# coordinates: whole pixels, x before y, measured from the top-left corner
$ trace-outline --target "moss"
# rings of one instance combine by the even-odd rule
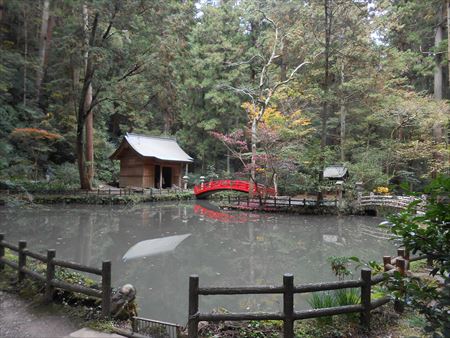
[[[65,195],[63,194],[59,195],[55,194],[51,195],[35,195],[31,196],[13,195],[9,195],[0,197],[0,205],[11,205],[13,206],[30,203],[41,204],[59,204],[63,203],[68,204],[113,204],[124,205],[142,203],[146,202],[167,201],[189,200],[193,198],[193,193],[181,192],[179,193],[173,193],[161,195],[156,194],[152,195],[133,194],[129,195],[97,195],[93,194],[85,195],[87,194]]]
[[[418,272],[425,271],[423,270],[427,267],[427,263],[426,260],[418,260],[420,261],[416,261],[410,262],[410,271],[414,272]]]
[[[85,323],[86,326],[94,330],[100,331],[102,332],[113,333],[114,331],[115,323],[114,321],[98,319],[99,320],[92,320]]]

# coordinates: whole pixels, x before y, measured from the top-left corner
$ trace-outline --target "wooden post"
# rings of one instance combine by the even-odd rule
[[[238,205],[240,205],[240,197],[238,194],[237,199]]]
[[[50,302],[53,300],[54,288],[51,283],[54,278],[55,274],[55,266],[53,262],[54,259],[56,255],[56,250],[52,249],[48,249],[50,250],[47,250],[47,260],[46,279],[45,292],[44,299],[46,302]]]
[[[274,197],[274,207],[276,207],[277,206],[276,197],[275,195]]]
[[[100,189],[98,187],[97,192],[98,197],[100,194]]]
[[[398,271],[400,272],[401,276],[406,276],[407,266],[407,261],[404,259],[400,257],[396,259],[396,266]],[[400,299],[396,298],[394,302],[394,307],[395,311],[399,313],[403,313],[404,311],[404,304]],[[399,287],[401,297],[405,296],[405,290],[403,281],[399,281]]]
[[[26,256],[24,251],[26,248],[27,242],[22,240],[20,242],[19,240],[18,251],[18,281],[21,282],[23,281],[25,277],[25,273],[22,270],[22,268],[26,266]]]
[[[291,197],[289,195],[289,207],[291,207]]]
[[[231,197],[232,196],[228,195],[228,203],[230,206],[231,202]]]
[[[0,258],[3,258],[5,254],[5,249],[3,245],[1,243],[4,239],[4,233],[0,233]],[[0,262],[0,270],[1,272],[4,268],[4,263]]]
[[[122,190],[123,189],[119,188],[119,196],[123,195],[122,194]]]
[[[249,201],[250,203],[249,199],[249,196],[247,196],[247,207],[249,207]]]
[[[191,275],[189,278],[189,305],[188,328],[188,338],[198,338],[198,311],[199,301],[198,297],[199,279],[198,275]]]
[[[103,261],[102,264],[102,316],[106,318],[109,318],[111,313],[111,261]]]
[[[283,297],[283,314],[284,316],[283,335],[284,338],[294,338],[294,317],[293,319],[294,311],[294,278],[292,274],[283,274],[283,290],[284,288]]]
[[[304,198],[303,201],[303,205],[306,206],[306,198]]]
[[[360,319],[361,323],[365,328],[365,329],[370,330],[370,326],[371,314],[370,312],[371,308],[371,270],[367,268],[363,268],[361,271],[361,280],[363,283],[361,287],[361,304],[363,308]]]
[[[407,267],[407,260],[406,260],[402,258],[397,258],[396,261],[396,265],[398,269],[398,270],[402,276],[404,276],[406,275]]]
[[[391,256],[383,256],[383,264],[385,273],[387,270],[388,272],[387,264],[391,264]]]
[[[401,248],[397,249],[397,256],[400,257],[405,258],[405,251],[406,253],[405,249],[399,249]]]

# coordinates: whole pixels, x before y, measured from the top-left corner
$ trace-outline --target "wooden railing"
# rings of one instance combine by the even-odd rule
[[[213,322],[224,321],[267,320],[278,320],[283,321],[283,337],[288,338],[294,337],[294,321],[299,320],[351,313],[360,313],[361,324],[370,330],[371,310],[390,302],[390,297],[386,296],[373,300],[371,298],[371,287],[385,281],[397,271],[404,276],[408,274],[409,262],[427,259],[427,265],[432,267],[432,257],[428,255],[423,255],[411,258],[405,249],[397,249],[397,257],[383,256],[384,273],[373,276],[371,270],[366,268],[361,269],[361,276],[359,280],[350,280],[310,284],[294,285],[294,278],[292,274],[283,274],[283,286],[247,286],[225,287],[200,287],[198,275],[191,275],[189,279],[189,301],[188,334],[189,338],[198,337],[198,322],[203,321],[209,321]],[[199,313],[199,295],[237,295],[239,294],[283,294],[283,312],[253,313]],[[348,288],[361,288],[361,304],[348,305],[326,308],[297,311],[294,310],[294,294],[336,290]]]
[[[315,199],[297,199],[289,197],[275,197],[261,198],[263,197],[255,198],[251,198],[248,196],[228,196],[228,203],[234,202],[238,205],[245,205],[249,207],[253,206],[276,207],[283,207],[306,206],[337,206],[337,200],[335,199],[332,200],[324,199],[319,200]]]
[[[372,277],[371,269],[363,268],[361,271],[361,278],[357,280],[338,281],[325,283],[294,285],[294,278],[292,274],[283,274],[283,285],[279,286],[248,286],[226,287],[199,287],[199,277],[196,275],[191,275],[189,279],[189,303],[188,334],[189,338],[198,337],[198,323],[201,321],[209,321],[213,322],[224,321],[265,320],[278,320],[283,321],[283,337],[290,338],[294,337],[294,321],[298,320],[343,314],[354,313],[361,313],[361,322],[366,328],[370,328],[371,310],[387,303],[391,300],[388,296],[373,300],[371,298],[371,286],[382,282],[386,278],[385,274]],[[205,313],[199,312],[199,296],[212,295],[236,295],[239,294],[283,294],[283,312],[235,313]],[[304,293],[335,290],[347,288],[361,288],[361,303],[357,304],[326,308],[297,311],[294,310],[294,295]]]
[[[424,201],[412,196],[405,196],[383,195],[379,195],[371,194],[369,195],[359,196],[356,202],[356,206],[362,208],[370,206],[386,206],[401,209],[405,209],[412,202],[419,200],[422,201],[415,208],[422,211],[424,205],[425,201]]]
[[[53,300],[55,288],[58,288],[69,291],[79,293],[92,297],[101,299],[102,316],[109,317],[111,310],[111,261],[102,261],[102,269],[82,265],[78,263],[60,260],[56,259],[56,251],[52,249],[47,250],[47,254],[45,255],[34,252],[27,249],[27,242],[22,240],[18,242],[18,246],[8,243],[4,241],[4,234],[0,234],[0,271],[4,270],[5,264],[18,272],[18,281],[21,282],[28,276],[45,284],[45,292],[44,299],[49,302]],[[60,280],[56,279],[55,269],[57,266],[79,271],[85,272],[101,276],[101,290],[84,286],[77,284],[73,284]],[[26,266],[28,257],[38,261],[46,265],[46,270],[45,275],[39,273]],[[5,259],[5,248],[17,253],[17,262],[12,261]]]
[[[252,190],[254,194],[259,195],[268,195],[272,196],[275,195],[275,189],[271,187],[267,187],[261,184],[252,184],[248,181],[238,180],[217,180],[215,181],[204,182],[194,186],[194,194],[199,198],[203,195],[219,191],[230,190],[243,192],[248,194]]]
[[[188,189],[174,188],[159,189],[153,188],[113,188],[111,189],[95,189],[91,190],[69,189],[48,189],[32,190],[28,191],[26,190],[14,189],[4,190],[5,194],[14,194],[27,193],[39,195],[85,195],[108,196],[114,195],[115,196],[126,196],[136,194],[147,195],[151,196],[156,195],[166,195],[176,193],[187,193],[193,191]]]

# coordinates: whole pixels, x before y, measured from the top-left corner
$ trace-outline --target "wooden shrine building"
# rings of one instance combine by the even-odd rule
[[[120,172],[119,187],[163,188],[182,187],[182,176],[188,172],[188,164],[194,160],[183,151],[174,138],[164,137],[154,137],[137,134],[127,133],[116,151],[110,157],[111,160],[120,160]]]

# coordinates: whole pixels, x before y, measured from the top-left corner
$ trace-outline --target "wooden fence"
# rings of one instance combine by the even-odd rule
[[[318,206],[337,207],[338,203],[337,199],[331,200],[327,200],[323,199],[319,200],[305,199],[297,199],[289,197],[269,197],[265,198],[261,197],[257,198],[251,198],[248,196],[244,197],[238,196],[232,196],[228,195],[228,203],[235,202],[239,205],[245,205],[249,207],[261,206],[268,207],[275,207],[273,208],[282,207],[307,206],[312,206],[316,207]]]
[[[415,261],[427,258],[427,256],[421,256],[409,259],[409,254],[403,249],[398,249],[398,257],[384,256],[383,260],[385,273],[373,276],[370,269],[365,268],[361,269],[361,276],[359,280],[350,280],[310,284],[294,285],[294,278],[292,274],[283,274],[283,286],[247,286],[225,287],[200,287],[198,275],[191,275],[189,279],[189,303],[188,334],[189,338],[198,337],[198,322],[203,321],[209,321],[213,322],[224,321],[265,320],[283,320],[283,337],[288,338],[294,337],[294,321],[298,320],[352,313],[360,313],[361,324],[370,330],[371,310],[390,302],[390,298],[386,296],[375,300],[371,300],[371,287],[386,280],[395,271],[399,271],[402,275],[406,275],[410,261]],[[199,295],[237,295],[239,294],[283,294],[283,312],[255,313],[199,313]],[[337,290],[348,288],[361,288],[361,304],[348,305],[326,308],[297,311],[294,310],[294,295],[313,292]]]
[[[33,191],[33,190],[28,191],[26,190],[10,189],[5,191],[6,194],[14,194],[27,193],[39,195],[83,195],[90,196],[88,195],[105,196],[125,196],[137,194],[144,195],[152,196],[161,195],[167,195],[177,193],[192,193],[193,191],[188,189],[174,188],[165,189],[147,188],[114,188],[110,189],[95,189],[91,190],[69,189],[46,189]]]
[[[72,262],[60,260],[56,259],[56,251],[52,249],[47,250],[47,254],[45,255],[33,252],[27,249],[27,241],[19,241],[17,246],[4,241],[4,234],[0,234],[0,271],[3,271],[5,264],[18,271],[18,282],[25,280],[26,276],[44,283],[45,287],[44,299],[49,302],[52,301],[55,288],[59,288],[65,290],[80,293],[92,297],[101,299],[102,316],[109,317],[111,310],[111,261],[103,261],[101,269],[91,267]],[[88,287],[59,280],[56,278],[55,269],[57,266],[79,271],[85,272],[101,276],[101,290]],[[43,275],[27,267],[28,257],[46,264],[46,273]],[[17,253],[17,262],[7,260],[5,257],[5,248]]]

